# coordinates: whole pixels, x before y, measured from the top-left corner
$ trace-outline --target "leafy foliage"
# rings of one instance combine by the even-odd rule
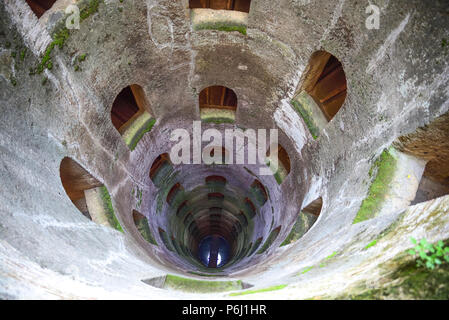
[[[445,261],[449,264],[449,248],[441,240],[436,244],[431,244],[424,238],[418,242],[415,238],[411,238],[411,242],[416,246],[412,249],[408,250],[409,255],[419,255],[417,262],[417,267],[425,267],[431,270],[440,265]]]

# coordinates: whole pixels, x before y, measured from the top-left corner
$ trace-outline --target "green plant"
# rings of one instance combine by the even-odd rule
[[[17,84],[17,80],[12,76],[11,75],[10,80],[11,84],[14,86],[18,85]]]
[[[78,61],[81,62],[83,62],[86,58],[87,54],[83,53],[85,54],[81,54],[78,58]]]
[[[308,272],[314,268],[315,267],[311,266],[306,268],[299,274],[304,274]]]
[[[331,255],[327,256],[320,265],[320,269],[321,268],[326,266],[326,262],[338,254],[338,252],[334,251]]]
[[[378,239],[374,240],[364,247],[364,249],[367,249],[377,244],[377,240]]]
[[[412,249],[408,250],[409,255],[414,255],[418,254],[417,265],[419,267],[425,267],[432,270],[437,266],[441,265],[444,260],[449,263],[449,247],[444,245],[443,241],[440,241],[436,244],[431,244],[424,238],[418,242],[415,238],[410,238],[412,243],[416,246]]]
[[[100,190],[101,194],[101,198],[105,207],[106,214],[109,224],[115,229],[123,233],[124,232],[118,220],[115,215],[110,195],[106,187],[102,186]]]
[[[50,69],[52,66],[51,59],[51,55],[54,49],[57,45],[61,49],[63,49],[65,42],[69,38],[70,34],[69,30],[64,26],[53,34],[53,40],[46,49],[41,61],[40,62],[33,73],[41,74],[45,69]],[[80,15],[80,20],[81,22],[86,19],[92,14],[98,11],[99,5],[102,0],[92,0],[87,3],[86,7],[81,10]],[[75,71],[78,71],[80,69],[75,67]]]
[[[26,53],[26,49],[23,49],[20,53],[20,58],[22,62],[25,58]]]

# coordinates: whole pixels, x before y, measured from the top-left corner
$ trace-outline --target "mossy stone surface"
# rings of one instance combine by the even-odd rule
[[[387,196],[390,190],[390,185],[394,177],[394,173],[397,166],[397,159],[394,148],[390,147],[390,148],[383,151],[383,152],[373,165],[369,172],[370,176],[376,175],[369,189],[368,195],[363,202],[353,222],[354,224],[373,218],[378,215]]]
[[[243,285],[241,280],[233,281],[212,281],[191,279],[173,275],[167,275],[164,285],[164,288],[169,289],[183,291],[188,292],[201,293],[218,292],[222,292],[238,290],[243,290]]]
[[[282,246],[284,246],[295,242],[301,238],[313,225],[316,221],[318,217],[312,214],[306,213],[301,211],[290,233],[281,245]]]
[[[254,290],[249,290],[241,292],[233,293],[230,294],[230,296],[237,296],[253,294],[267,292],[275,291],[283,289],[288,286],[285,284],[281,285],[273,286],[266,288]]]

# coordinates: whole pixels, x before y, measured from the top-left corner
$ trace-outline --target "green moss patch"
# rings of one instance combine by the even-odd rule
[[[238,296],[252,294],[267,292],[275,291],[283,289],[288,286],[285,284],[281,285],[273,286],[270,287],[256,290],[249,290],[241,292],[231,293],[230,296]]]
[[[298,101],[292,99],[291,103],[294,108],[300,116],[301,116],[309,130],[312,136],[315,140],[318,138],[320,131],[316,124],[315,123],[312,114],[304,108],[303,107]]]
[[[212,281],[191,279],[173,275],[167,275],[164,285],[164,288],[169,289],[182,291],[186,292],[201,293],[224,292],[228,291],[241,290],[243,289],[242,281]]]
[[[143,137],[146,133],[151,131],[156,122],[156,119],[152,118],[150,114],[145,112],[137,118],[126,130],[123,134],[123,138],[125,142],[129,147],[132,152],[135,149],[138,143]]]
[[[375,246],[377,244],[377,240],[373,240],[373,241],[369,243],[369,244],[364,247],[365,250],[370,248],[371,247]]]
[[[397,167],[397,160],[394,154],[394,148],[390,148],[385,150],[373,165],[369,172],[370,176],[376,175],[371,185],[367,196],[363,202],[352,224],[358,223],[373,218],[378,215],[387,196],[390,190],[390,185]]]
[[[326,266],[327,264],[325,263],[329,262],[327,261],[331,259],[339,253],[335,251],[336,252],[334,252],[330,255],[325,258],[320,264],[319,266],[321,267],[321,268]]]
[[[124,232],[118,220],[115,215],[110,195],[106,187],[104,186],[100,187],[100,189],[101,194],[100,195],[104,205],[105,211],[106,216],[109,223],[113,228],[121,232]]]
[[[249,256],[251,255],[257,250],[261,243],[263,239],[262,237],[261,237],[257,239],[254,243],[248,255]]]
[[[202,121],[206,123],[222,124],[229,123],[233,123],[235,122],[234,119],[226,118],[206,118],[202,120]]]
[[[65,27],[65,19],[61,19],[64,23],[52,36],[53,40],[47,47],[43,56],[41,60],[34,70],[30,74],[36,73],[40,74],[46,69],[51,69],[53,65],[51,59],[51,55],[55,47],[63,48],[65,43],[70,35],[70,30]],[[98,11],[99,4],[104,0],[90,0],[85,2],[80,10],[80,23],[89,17],[89,16]]]
[[[298,217],[290,233],[281,245],[282,246],[288,245],[293,243],[300,239],[313,225],[316,221],[318,217],[315,215],[307,213],[301,212]]]
[[[174,252],[175,250],[170,239],[165,230],[159,229],[159,234],[164,244],[168,250]]]
[[[151,230],[150,230],[147,218],[146,217],[141,219],[140,219],[138,223],[136,225],[137,228],[140,233],[145,240],[150,243],[157,246],[158,245],[152,234]]]
[[[261,248],[257,253],[257,254],[261,254],[265,252],[272,244],[276,239],[280,232],[281,228],[282,227],[278,227],[272,231],[265,242]]]
[[[233,22],[211,22],[207,23],[204,23],[193,26],[195,31],[204,30],[215,30],[229,32],[237,31],[244,35],[247,35],[247,29],[246,25],[231,23]]]
[[[387,283],[386,285],[376,288],[367,289],[366,287],[361,289],[359,287],[360,292],[349,294],[337,298],[342,299],[365,300],[389,300],[393,299],[418,300],[449,300],[449,263],[433,270],[416,267],[417,261],[410,261],[400,267],[385,279],[381,282]]]
[[[310,271],[315,267],[311,266],[310,267],[306,267],[306,268],[302,270],[304,271],[301,271],[300,275],[304,274]]]

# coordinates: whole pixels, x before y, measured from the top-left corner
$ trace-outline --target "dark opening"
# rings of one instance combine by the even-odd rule
[[[335,116],[342,106],[347,96],[347,86],[346,77],[342,65],[336,57],[325,51],[318,51],[312,55],[303,83],[302,89],[306,91],[309,95],[313,97],[328,121],[329,121]]]
[[[222,86],[212,86],[202,90],[199,97],[199,101],[200,109],[206,108],[215,109],[223,109],[236,111],[237,107],[237,97],[233,90]]]
[[[257,211],[257,210],[252,201],[248,198],[246,198],[244,204],[246,211],[248,215],[251,219],[256,215]]]
[[[282,246],[292,244],[298,240],[314,225],[318,218],[321,213],[323,202],[321,197],[320,197],[313,201],[301,210],[296,220],[290,233],[281,245]]]
[[[171,205],[173,205],[175,199],[183,189],[180,183],[176,183],[170,190],[167,196],[166,201]]]
[[[130,85],[121,91],[114,101],[111,112],[111,119],[114,126],[120,133],[121,130],[135,115],[139,113],[139,108]]]
[[[255,201],[259,206],[263,206],[266,202],[268,199],[268,195],[266,190],[262,183],[258,180],[255,180],[252,184],[250,190],[251,193]]]
[[[285,180],[286,176],[287,177],[291,170],[291,165],[289,156],[287,152],[281,145],[277,145],[278,166],[278,170],[274,174],[274,176],[279,185],[280,184]],[[271,158],[271,156],[270,148],[267,152],[267,157]]]
[[[216,268],[225,265],[229,258],[230,252],[230,248],[228,242],[223,237],[216,235],[212,235],[205,238],[200,242],[198,252],[199,257],[202,263],[209,268]]]
[[[225,177],[215,175],[213,176],[206,177],[206,184],[209,185],[218,185],[223,186],[225,185],[227,181]]]
[[[51,8],[56,1],[57,0],[26,0],[27,3],[38,18],[40,18],[45,12]]]
[[[233,10],[238,11],[245,12],[249,13],[250,9],[251,0],[189,0],[189,6],[191,9],[200,8],[206,8],[218,10]]]
[[[154,245],[157,245],[157,242],[155,240],[149,227],[148,220],[146,217],[139,212],[135,210],[133,210],[133,220],[135,225],[139,232],[146,241]]]
[[[273,229],[264,244],[261,248],[257,253],[257,254],[261,254],[265,252],[272,244],[275,241],[279,234],[281,229],[281,226],[276,227],[278,228]]]
[[[158,228],[158,231],[162,241],[169,251],[174,251],[174,249],[166,232],[166,231],[161,228]]]
[[[164,179],[168,176],[172,169],[172,165],[168,153],[164,153],[164,154],[159,155],[154,161],[150,169],[150,173],[149,175],[154,184],[159,187],[164,181]]]
[[[216,192],[214,193],[209,193],[208,196],[208,200],[211,201],[223,201],[224,199],[224,195],[221,193]]]
[[[427,162],[415,199],[411,203],[412,205],[444,196],[449,194],[449,112],[439,117],[429,124],[423,127],[419,128],[413,133],[400,137],[394,142],[394,146],[400,151],[411,155]]]
[[[312,202],[304,208],[303,207],[302,212],[318,216],[320,215],[323,203],[322,198],[320,197]]]
[[[61,161],[60,168],[60,176],[62,184],[66,192],[70,199],[77,208],[87,217],[91,219],[90,215],[88,211],[86,200],[84,191],[87,190],[103,186],[103,184],[101,183],[82,167],[76,162],[70,158],[66,157]]]

